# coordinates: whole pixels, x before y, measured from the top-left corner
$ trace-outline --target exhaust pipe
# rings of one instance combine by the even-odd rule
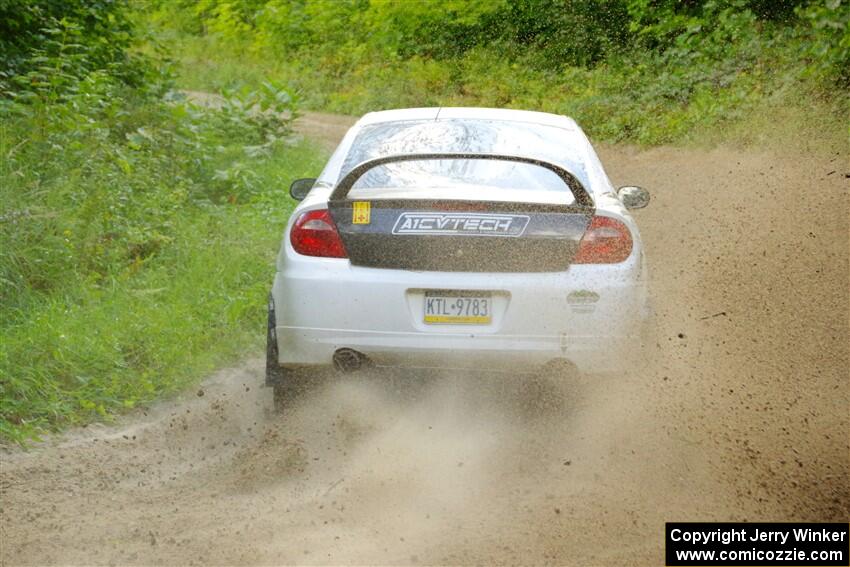
[[[359,352],[349,348],[342,348],[335,351],[333,357],[333,364],[337,371],[344,373],[349,373],[359,370],[364,367],[371,365],[371,362],[367,356]]]

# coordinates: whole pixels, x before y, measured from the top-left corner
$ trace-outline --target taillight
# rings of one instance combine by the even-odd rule
[[[309,211],[301,214],[295,222],[290,232],[290,241],[294,250],[300,254],[308,256],[339,258],[347,258],[346,251],[335,224],[327,209]]]
[[[631,254],[633,243],[631,233],[627,226],[617,219],[601,216],[594,216],[585,232],[573,262],[580,264],[597,264],[618,263],[624,261]]]

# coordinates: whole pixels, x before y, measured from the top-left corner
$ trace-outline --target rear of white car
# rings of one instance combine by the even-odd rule
[[[285,231],[270,302],[270,383],[297,379],[300,373],[335,364],[343,370],[365,364],[492,371],[531,372],[551,362],[569,362],[585,372],[619,372],[628,360],[647,310],[646,274],[638,229],[611,185],[586,137],[571,119],[542,113],[480,109],[414,109],[368,114],[351,129],[304,200],[295,210]]]

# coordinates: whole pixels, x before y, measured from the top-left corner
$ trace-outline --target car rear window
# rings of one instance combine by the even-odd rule
[[[574,175],[587,187],[586,174],[583,165],[568,149],[576,144],[570,132],[561,128],[524,122],[460,119],[439,120],[418,120],[382,123],[366,126],[359,132],[343,162],[340,172],[340,179],[358,164],[368,160],[386,156],[431,153],[466,153],[508,155],[538,159],[558,165]],[[525,189],[531,191],[561,191],[569,193],[569,188],[549,169],[531,164],[490,160],[417,160],[388,164],[374,168],[358,181],[354,188],[364,189],[382,187],[410,188],[422,183],[430,187],[447,183],[451,187],[470,185],[504,189]]]
[[[569,188],[561,178],[550,169],[534,164],[493,159],[418,159],[379,165],[366,172],[353,186],[348,198],[419,198],[521,201],[543,201],[569,204],[575,201]]]

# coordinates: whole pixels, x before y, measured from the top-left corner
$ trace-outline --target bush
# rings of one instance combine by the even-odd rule
[[[798,9],[798,14],[811,25],[803,33],[806,46],[805,53],[809,58],[809,72],[820,80],[829,83],[835,83],[845,88],[850,87],[850,2],[846,0],[828,0],[822,4],[817,3]]]
[[[224,92],[206,105],[197,105],[168,90],[167,78],[151,59],[148,79],[158,79],[140,88],[127,81],[121,69],[101,60],[99,42],[74,21],[50,22],[40,32],[50,40],[21,52],[17,64],[21,74],[9,78],[0,106],[0,401],[0,434],[21,441],[44,430],[104,417],[180,388],[262,336],[262,316],[280,229],[293,203],[283,189],[288,178],[315,174],[322,154],[307,144],[290,144],[291,122],[297,115],[296,100],[286,91],[268,81],[255,89]]]
[[[20,87],[22,80],[43,86],[48,79],[54,91],[60,91],[63,84],[78,76],[96,71],[106,71],[113,77],[129,85],[144,88],[154,67],[151,61],[132,50],[136,37],[130,17],[128,1],[124,0],[39,0],[28,2],[16,0],[0,0],[0,96],[13,97],[17,94],[16,82]]]
[[[182,101],[138,100],[99,75],[88,75],[64,101],[46,105],[6,104],[0,154],[7,158],[0,163],[0,299],[2,306],[0,353],[0,432],[19,440],[40,430],[84,421],[145,402],[175,390],[261,336],[263,308],[279,234],[292,203],[283,189],[289,178],[317,173],[321,153],[310,146],[286,143],[294,110],[291,99],[270,85],[265,92],[226,97],[218,109],[201,108]],[[290,118],[267,115],[286,107]]]

